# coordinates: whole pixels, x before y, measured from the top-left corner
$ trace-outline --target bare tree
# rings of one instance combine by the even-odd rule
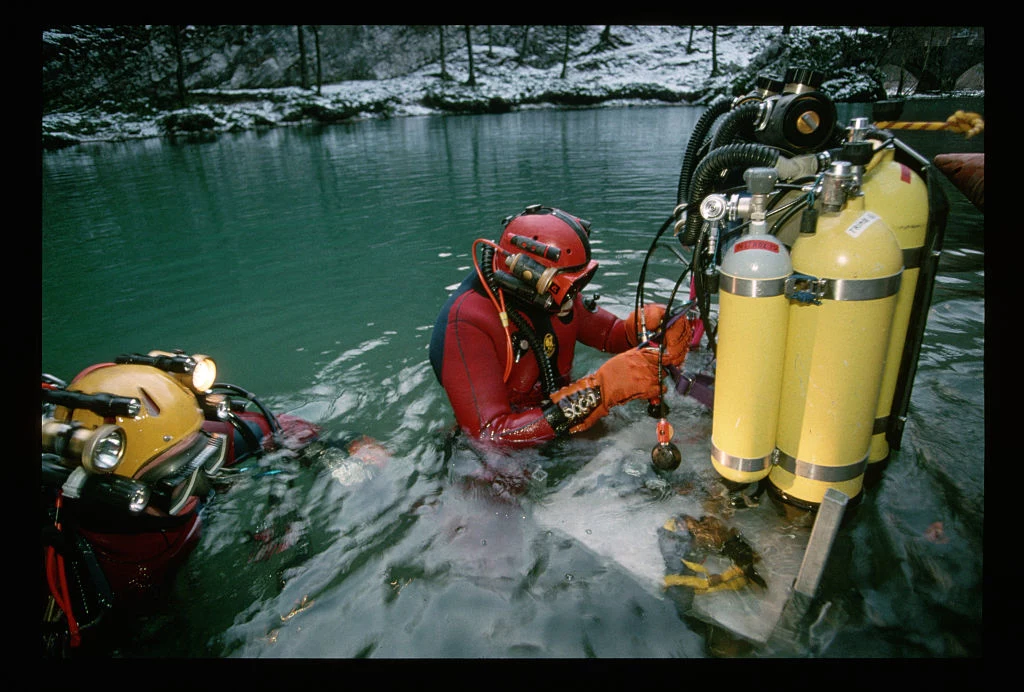
[[[686,49],[686,54],[691,54],[693,49],[692,44],[695,27],[694,25],[689,25],[689,34]]]
[[[596,43],[591,47],[579,54],[586,55],[598,53],[616,48],[624,45],[628,45],[628,42],[613,35],[612,30],[612,25],[605,25],[604,29],[602,30]]]
[[[470,86],[476,86],[474,71],[473,50],[471,36],[471,30],[470,25],[464,25],[464,27],[468,56],[468,66],[469,74],[465,85]]]
[[[565,25],[565,37],[563,57],[563,64],[560,78],[563,79],[567,76],[567,66],[570,50],[570,25]]]
[[[316,67],[317,95],[321,94],[322,80],[322,59],[318,25],[312,25],[311,28],[313,32],[316,57]]]
[[[300,67],[300,84],[302,89],[308,89],[309,85],[305,44],[304,39],[304,34],[302,25],[297,25],[297,35],[300,58],[299,57]]]
[[[711,75],[712,77],[717,76],[719,71],[718,68],[717,43],[717,25],[713,25],[711,28],[712,34],[712,64]]]
[[[527,54],[528,46],[528,41],[530,25],[526,25],[524,28],[523,37],[521,47],[519,53],[518,60],[520,63],[524,62]]]
[[[182,25],[171,26],[171,33],[176,63],[176,72],[175,74],[178,100],[181,108],[187,107],[188,103],[187,92],[185,87],[184,74],[185,68],[183,54],[183,45],[186,33],[186,27]]]
[[[444,81],[450,80],[452,79],[451,75],[447,73],[445,65],[445,55],[446,53],[444,37],[445,33],[445,29],[444,25],[439,25],[439,40],[440,62],[440,79]]]
[[[907,87],[905,76],[908,72],[908,65],[912,60],[912,56],[924,55],[927,64],[927,47],[922,54],[921,44],[927,42],[922,33],[928,29],[921,27],[892,27],[888,30],[886,53],[883,59],[885,62],[897,64],[899,71],[895,96],[903,96]],[[915,67],[919,74],[924,74],[922,69]]]

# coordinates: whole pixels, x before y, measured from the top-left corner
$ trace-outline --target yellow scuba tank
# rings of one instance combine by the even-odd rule
[[[890,451],[886,436],[918,281],[928,226],[929,208],[927,184],[913,169],[895,159],[895,146],[890,143],[875,152],[863,175],[861,186],[867,208],[879,215],[893,231],[903,254],[904,271],[897,299],[876,414],[868,465],[887,461]]]
[[[822,186],[821,212],[814,232],[801,234],[795,241],[791,255],[794,273],[788,290],[792,298],[782,380],[776,458],[769,473],[769,491],[791,505],[813,510],[820,504],[827,489],[834,488],[852,499],[862,491],[894,310],[902,273],[902,253],[891,229],[878,214],[865,208],[865,197],[858,191],[850,162],[837,162],[825,173]]]
[[[719,283],[719,311],[711,458],[713,467],[726,480],[744,484],[761,480],[768,475],[775,445],[789,310],[785,289],[792,267],[788,250],[778,239],[768,233],[765,220],[767,196],[773,189],[778,176],[773,168],[750,168],[743,173],[751,193],[749,229],[728,248],[721,265]],[[710,195],[701,206],[702,216],[713,222],[717,214],[705,210],[709,203],[717,201],[724,212],[725,200],[719,195]]]

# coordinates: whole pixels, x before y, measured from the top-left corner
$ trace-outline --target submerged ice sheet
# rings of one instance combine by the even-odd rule
[[[658,529],[671,517],[685,514],[698,518],[714,510],[716,483],[706,473],[705,456],[691,446],[680,468],[670,474],[657,474],[651,466],[649,453],[621,438],[615,445],[605,449],[557,491],[545,497],[533,510],[533,517],[540,525],[568,536],[631,575],[654,595],[663,596],[666,566],[658,541]],[[769,640],[792,593],[810,533],[810,527],[788,524],[765,496],[757,506],[730,511],[722,506],[719,517],[727,526],[737,529],[760,557],[756,567],[767,583],[767,590],[754,587],[696,594],[687,614],[723,627],[738,636],[761,644]],[[703,565],[712,573],[721,573],[731,564],[721,555],[708,554]]]

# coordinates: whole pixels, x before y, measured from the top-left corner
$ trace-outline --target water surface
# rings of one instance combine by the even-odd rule
[[[673,210],[681,157],[700,108],[645,107],[477,116],[423,117],[224,135],[210,141],[91,144],[42,155],[42,370],[68,379],[83,367],[131,351],[178,348],[216,357],[223,379],[258,393],[273,409],[306,417],[333,434],[351,430],[373,435],[392,451],[390,463],[369,478],[354,479],[273,456],[246,473],[205,511],[203,537],[163,610],[140,618],[112,655],[123,657],[701,657],[717,653],[703,624],[680,616],[672,602],[617,563],[534,519],[558,490],[603,463],[611,470],[608,494],[637,497],[655,514],[664,502],[647,461],[656,436],[642,405],[620,407],[596,433],[505,458],[484,458],[448,435],[454,419],[426,358],[431,327],[449,292],[471,270],[471,241],[499,236],[502,218],[536,202],[560,206],[592,221],[599,274],[591,286],[605,307],[623,316],[631,309],[640,263],[656,230]],[[746,652],[752,655],[957,657],[981,655],[984,492],[985,239],[983,217],[943,180],[952,209],[903,447],[839,539],[818,603],[816,626],[787,648]],[[693,400],[670,394],[671,417],[684,458],[673,482],[707,484],[711,415]],[[471,478],[482,465],[542,468],[548,476],[515,501]],[[907,133],[904,139],[924,154],[982,150],[983,142],[945,133]],[[667,252],[657,255],[646,297],[664,302],[683,267]],[[956,109],[984,110],[978,101],[911,102],[907,119],[943,119]],[[290,549],[261,556],[252,534],[268,526],[295,533]],[[579,375],[598,366],[602,356],[583,347],[577,359]],[[867,113],[842,105],[843,118]]]

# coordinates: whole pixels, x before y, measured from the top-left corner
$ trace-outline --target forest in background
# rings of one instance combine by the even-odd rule
[[[597,35],[586,26],[554,25],[121,25],[53,25],[42,29],[42,105],[44,114],[96,108],[108,112],[132,112],[188,106],[193,90],[277,89],[291,86],[318,92],[321,85],[353,80],[378,80],[402,76],[435,64],[438,81],[451,80],[445,60],[468,56],[469,73],[463,84],[474,86],[473,50],[507,49],[509,61],[536,68],[567,67],[569,62],[619,47],[623,42],[614,25],[605,26]],[[984,30],[980,27],[862,27],[855,42],[843,27],[816,27],[813,32],[780,25],[772,46],[753,67],[762,69],[774,56],[799,55],[806,66],[841,74],[843,69],[871,75],[880,89],[885,78],[914,79],[916,92],[951,92],[967,71],[984,66]],[[718,26],[677,26],[687,51],[703,51],[711,54],[710,77],[716,76]],[[731,90],[738,94],[749,88],[755,76],[752,69],[736,73]],[[877,92],[862,99],[878,98]]]

